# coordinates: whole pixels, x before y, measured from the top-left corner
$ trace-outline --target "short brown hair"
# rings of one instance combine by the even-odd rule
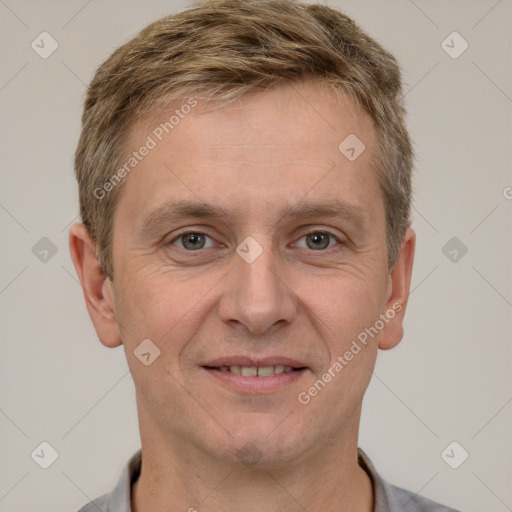
[[[353,20],[340,12],[324,5],[307,4],[292,0],[208,0],[182,12],[161,19],[149,25],[134,38],[116,50],[98,69],[87,91],[82,118],[82,130],[75,156],[75,171],[78,180],[81,218],[96,245],[97,256],[106,275],[113,279],[113,266],[111,246],[113,218],[122,183],[99,199],[96,191],[113,176],[121,161],[128,131],[142,114],[164,108],[179,99],[194,97],[200,99],[229,102],[249,92],[295,81],[315,80],[349,96],[370,115],[375,125],[379,144],[374,164],[383,194],[386,208],[388,263],[392,269],[405,231],[410,224],[412,149],[405,123],[400,70],[394,57],[360,29]]]

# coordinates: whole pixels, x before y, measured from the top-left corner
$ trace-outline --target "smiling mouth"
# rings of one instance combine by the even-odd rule
[[[208,370],[213,370],[230,373],[246,377],[268,377],[285,373],[289,373],[306,369],[306,367],[296,367],[280,365],[255,367],[257,366],[247,366],[234,365],[230,366],[218,366],[220,367],[207,366],[203,367]]]

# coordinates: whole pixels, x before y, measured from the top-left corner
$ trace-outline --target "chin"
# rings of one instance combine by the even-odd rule
[[[259,422],[254,417],[250,425],[237,422],[236,428],[230,430],[231,436],[225,432],[219,447],[218,457],[236,464],[241,462],[245,467],[274,467],[288,464],[298,459],[311,445],[312,439],[295,425],[291,423],[286,424],[286,420],[280,425],[274,418],[272,422],[267,420]]]

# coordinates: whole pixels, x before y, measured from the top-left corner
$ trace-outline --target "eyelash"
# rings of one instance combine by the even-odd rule
[[[302,235],[299,239],[300,240],[309,235],[312,235],[316,233],[325,234],[332,238],[336,241],[338,245],[344,246],[346,244],[341,240],[334,234],[328,230],[322,229],[314,229]],[[173,245],[177,241],[183,237],[190,234],[203,235],[213,240],[214,239],[207,234],[197,230],[188,230],[176,235],[173,239],[169,241],[166,245]],[[308,249],[312,252],[325,252],[334,248],[332,247],[316,251],[312,249]],[[188,252],[199,252],[203,249],[189,250],[179,247],[181,249]]]

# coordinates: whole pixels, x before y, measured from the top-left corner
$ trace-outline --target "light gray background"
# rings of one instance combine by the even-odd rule
[[[364,403],[360,442],[382,475],[391,482],[468,512],[503,512],[512,509],[511,277],[511,231],[512,188],[511,161],[511,1],[332,0],[330,4],[344,10],[396,55],[404,71],[409,124],[418,157],[415,184],[414,226],[419,238],[404,341],[394,350],[380,353],[374,377]],[[79,122],[84,91],[95,70],[113,50],[153,20],[187,5],[179,1],[56,1],[0,0],[2,66],[0,72],[1,133],[0,242],[1,373],[0,420],[1,436],[0,511],[75,512],[84,502],[112,489],[126,460],[139,446],[134,390],[122,349],[108,350],[98,342],[86,310],[67,247],[67,229],[77,216],[77,188],[73,177],[72,156],[79,134]],[[467,461],[454,471],[442,460],[440,453],[455,439],[470,453]],[[44,471],[29,456],[42,441],[48,441],[60,454],[54,465]],[[58,50],[45,60],[33,51],[30,43],[45,30],[59,42]],[[470,44],[460,58],[452,59],[440,45],[455,30]],[[44,264],[32,253],[32,246],[46,236],[57,246],[57,253]],[[467,254],[454,263],[441,250],[454,235],[468,248]]]

